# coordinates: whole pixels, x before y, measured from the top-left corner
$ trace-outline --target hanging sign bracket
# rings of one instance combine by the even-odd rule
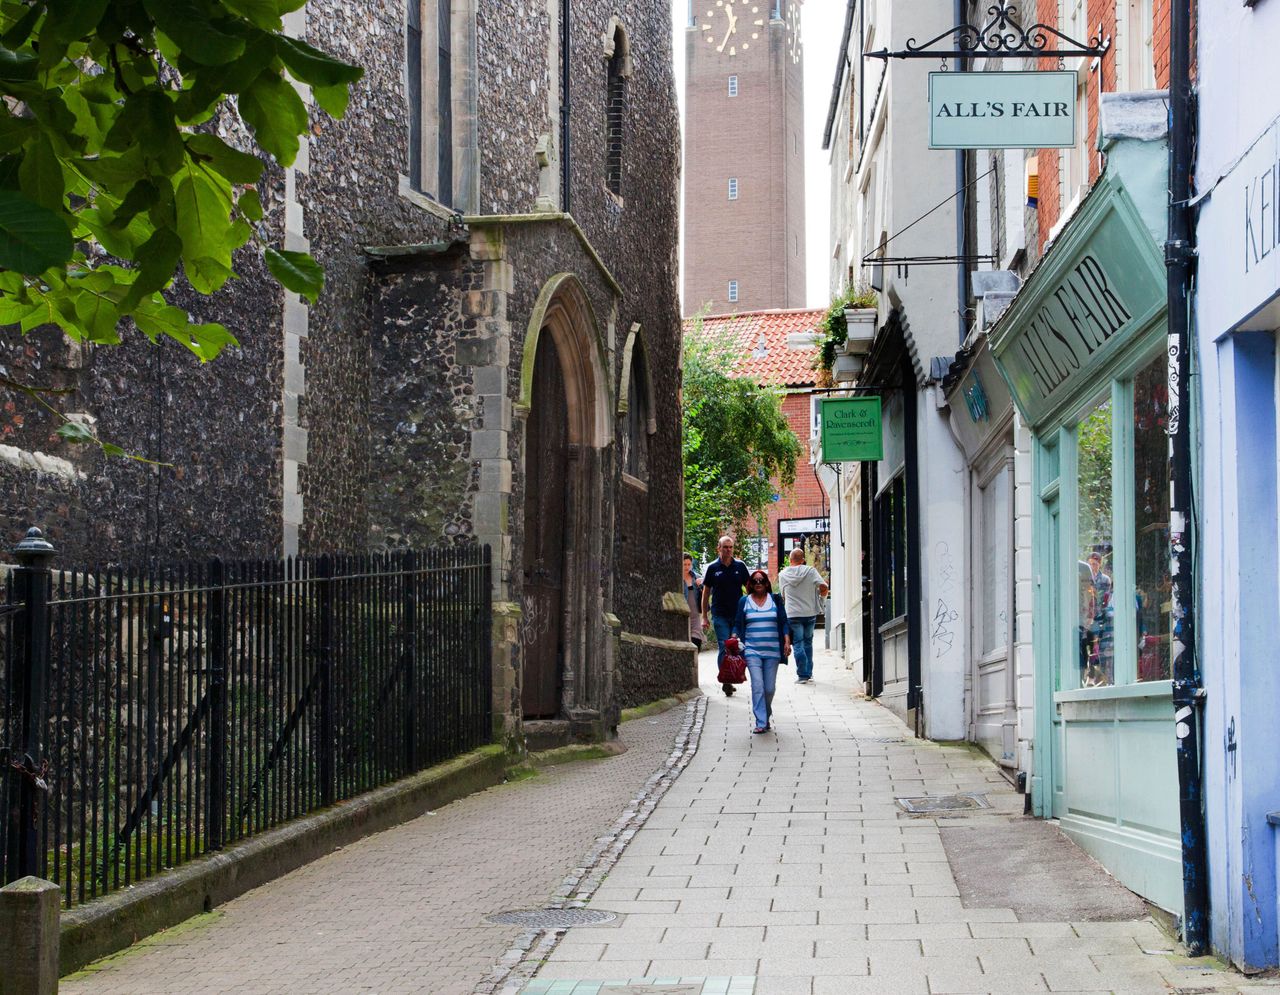
[[[1053,57],[1062,58],[1080,57],[1099,58],[1110,49],[1110,40],[1097,35],[1082,44],[1047,24],[1036,23],[1024,28],[1017,22],[1017,10],[1012,0],[995,0],[988,9],[990,20],[983,26],[963,23],[923,43],[917,43],[914,37],[907,41],[905,49],[896,51],[885,49],[864,53],[864,58],[889,59],[987,58],[992,59]]]

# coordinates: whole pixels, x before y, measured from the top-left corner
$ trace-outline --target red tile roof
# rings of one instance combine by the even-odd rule
[[[734,315],[705,316],[701,318],[701,335],[724,334],[735,344],[734,351],[741,357],[734,366],[733,375],[752,378],[763,384],[780,387],[814,387],[816,374],[814,364],[817,354],[817,342],[799,349],[788,345],[788,336],[815,333],[826,309],[791,309],[748,312]],[[684,335],[697,334],[698,318],[685,318]]]

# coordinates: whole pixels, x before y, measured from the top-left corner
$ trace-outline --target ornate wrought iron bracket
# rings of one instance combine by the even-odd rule
[[[908,40],[905,49],[896,51],[884,49],[864,53],[864,58],[891,59],[911,59],[984,58],[993,59],[1055,57],[1059,58],[1082,57],[1092,58],[1104,55],[1110,49],[1110,41],[1099,34],[1082,43],[1043,23],[1036,23],[1024,28],[1017,22],[1017,11],[1012,0],[996,0],[986,10],[991,19],[983,26],[963,23],[923,43],[917,43],[914,37]],[[950,43],[953,48],[933,47]]]

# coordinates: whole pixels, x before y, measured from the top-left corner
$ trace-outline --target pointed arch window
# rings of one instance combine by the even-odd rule
[[[608,190],[616,196],[622,197],[625,147],[625,128],[627,112],[627,83],[631,70],[628,39],[622,26],[618,23],[612,32],[610,48],[607,52],[606,135],[606,185]]]
[[[621,468],[626,476],[640,482],[648,481],[650,464],[650,437],[656,430],[653,390],[641,328],[638,324],[632,327],[623,354],[623,389],[620,393],[618,408],[622,430]]]

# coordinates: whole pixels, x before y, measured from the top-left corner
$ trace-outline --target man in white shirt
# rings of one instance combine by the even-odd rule
[[[798,547],[791,550],[789,566],[779,572],[779,591],[782,596],[790,627],[792,644],[795,651],[798,684],[811,684],[813,668],[813,636],[819,608],[818,597],[825,597],[829,590],[828,585],[815,568],[805,563],[804,550]]]

